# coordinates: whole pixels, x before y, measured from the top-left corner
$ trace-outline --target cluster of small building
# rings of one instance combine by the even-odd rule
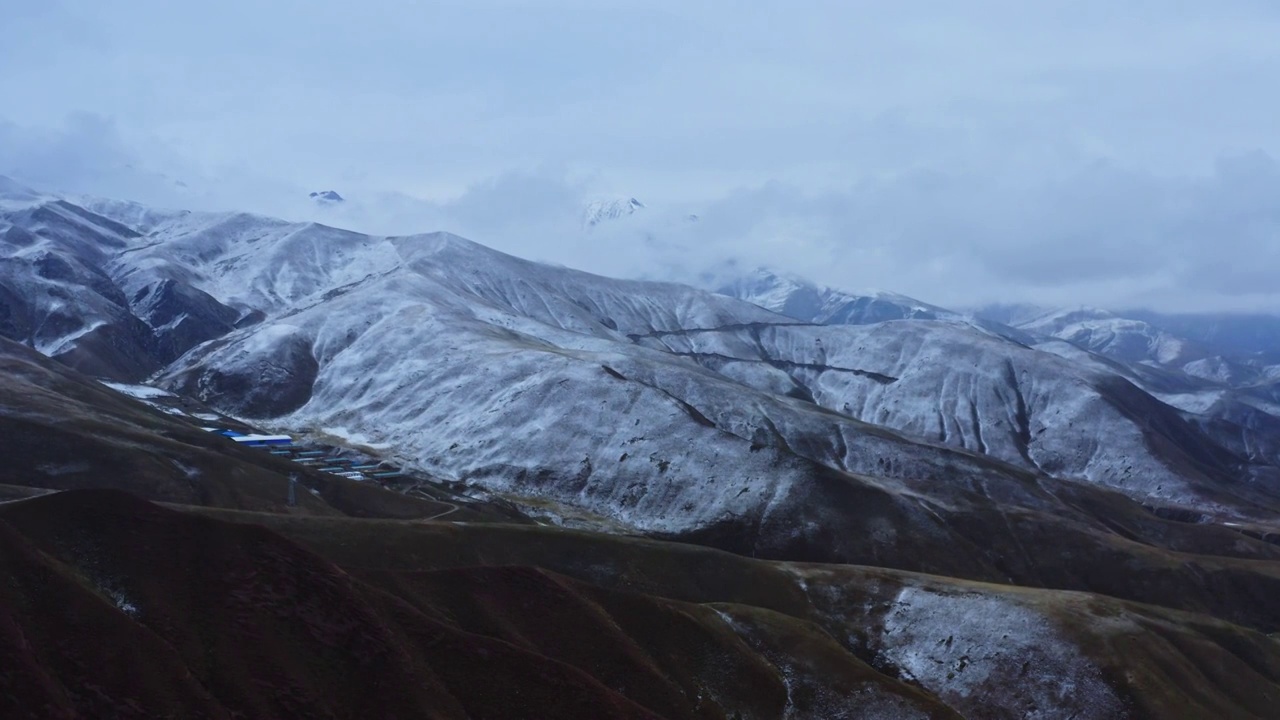
[[[292,436],[249,433],[214,427],[204,427],[206,431],[218,433],[243,446],[265,449],[272,454],[315,469],[349,479],[360,481],[371,480],[385,483],[403,476],[401,471],[385,463],[337,448],[312,445],[295,445]]]

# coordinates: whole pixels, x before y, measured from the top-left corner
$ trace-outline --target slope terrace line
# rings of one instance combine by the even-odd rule
[[[860,369],[810,363],[804,363],[769,357],[765,357],[761,359],[747,358],[725,355],[720,353],[688,352],[665,350],[668,354],[679,357],[716,359],[731,362],[757,363],[764,364],[783,370],[790,369],[806,369],[820,372],[827,371],[853,374],[871,379],[881,384],[891,384],[897,382],[900,378]]]
[[[796,320],[792,322],[785,322],[767,323],[761,322],[735,323],[713,328],[685,328],[674,330],[655,330],[648,333],[635,333],[627,334],[627,338],[633,342],[648,338],[658,338],[670,336],[685,336],[699,334],[723,332],[737,330],[749,330],[770,327],[824,327],[819,323],[813,323]]]

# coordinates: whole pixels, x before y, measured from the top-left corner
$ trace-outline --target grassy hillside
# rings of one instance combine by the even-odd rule
[[[0,591],[0,715],[7,717],[656,718],[919,717],[1269,718],[1280,698],[1280,642],[1259,632],[1210,617],[1092,595],[994,585],[874,568],[765,562],[692,546],[529,527],[278,516],[203,509],[195,513],[162,508],[115,491],[71,491],[0,504],[0,564],[9,580]]]

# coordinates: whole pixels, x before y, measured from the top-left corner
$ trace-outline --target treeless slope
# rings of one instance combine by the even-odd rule
[[[156,501],[257,511],[400,518],[429,517],[449,509],[444,505],[311,470],[261,451],[241,447],[232,441],[150,407],[63,366],[19,344],[0,338],[0,484],[57,490],[113,487]],[[298,506],[287,507],[289,474],[297,474],[304,486],[316,492],[297,492]]]
[[[766,593],[777,591],[778,583],[758,576],[777,566],[693,545],[543,528],[496,525],[307,519],[271,515],[254,519],[348,567],[405,571],[477,565],[534,565],[599,584],[631,582],[633,590],[700,602],[736,602],[778,609]],[[1018,574],[1016,583],[990,576],[976,578],[986,582],[1088,592],[1214,616],[1268,633],[1280,630],[1280,607],[1272,600],[1280,591],[1280,563],[1168,551],[1112,534],[1058,534],[1039,517],[992,513],[968,516],[953,537],[972,538],[950,550],[956,564],[949,566],[945,548],[935,547],[937,554],[916,561],[932,563],[929,574],[974,580],[963,572],[973,556],[999,562]],[[982,545],[985,529],[988,538],[1020,537],[1019,555],[1006,554],[1000,545]],[[849,532],[876,532],[874,525],[868,529],[850,528]],[[913,561],[911,556],[899,555],[901,562]],[[219,515],[235,519],[235,512]],[[744,594],[724,594],[730,589]]]
[[[653,718],[658,716],[604,687],[584,672],[501,641],[467,634],[352,578],[329,563],[261,528],[230,524],[159,508],[121,493],[84,490],[9,504],[0,509],[0,556],[9,577],[0,628],[6,638],[3,674],[8,692],[0,697],[0,713],[6,717],[497,718]]]
[[[0,716],[41,720],[70,720],[74,718],[153,717],[227,718],[231,717],[189,671],[171,646],[116,607],[111,600],[93,589],[75,570],[50,557],[6,523],[0,521],[0,569],[7,581],[0,588]]]
[[[649,718],[917,717],[922,718],[1269,718],[1280,698],[1280,642],[1217,619],[1090,595],[998,586],[875,568],[758,562],[699,547],[539,528],[292,517],[202,509],[196,514],[164,509],[115,491],[71,491],[0,504],[0,569],[11,579],[0,592],[4,717]],[[304,539],[330,561],[262,527],[220,521],[206,513],[264,522]],[[527,567],[475,567],[511,563],[547,567],[575,579]]]
[[[844,687],[833,677],[856,677],[854,660],[883,676],[900,678],[969,718],[1041,717],[1116,718],[1272,718],[1280,696],[1280,642],[1256,630],[1197,614],[1088,594],[994,585],[878,568],[763,562],[695,546],[531,527],[263,517],[272,527],[403,596],[407,573],[482,565],[533,565],[605,588],[702,604],[717,603],[744,640],[777,667],[806,663],[828,664],[821,683],[796,683],[815,695],[821,688]],[[1248,612],[1273,618],[1274,564],[1169,555],[1156,567],[1135,556],[1128,559],[1138,571],[1129,592],[1165,593],[1153,599],[1168,605]],[[453,620],[481,632],[511,638],[516,631],[475,620],[471,609]],[[819,635],[801,630],[806,621],[822,629]],[[1149,584],[1152,574],[1166,584]]]
[[[791,666],[745,642],[720,613],[708,608],[593,587],[529,568],[478,568],[418,573],[373,574],[367,583],[260,526],[234,524],[158,507],[115,491],[72,491],[0,505],[0,564],[12,581],[3,589],[0,617],[4,686],[0,707],[3,717],[414,718],[781,718],[817,705],[793,698]],[[803,675],[809,685],[838,687],[851,676],[858,682],[819,706],[853,716],[897,718],[951,717],[945,705],[848,657],[842,665],[816,665]],[[834,644],[814,625],[787,631],[808,644]]]
[[[445,613],[449,623],[468,631],[504,640],[588,671],[607,685],[670,718],[827,717],[943,718],[958,717],[945,704],[898,680],[878,672],[842,648],[821,627],[762,609],[741,607],[732,610],[764,619],[768,626],[758,633],[759,641],[742,637],[726,612],[703,606],[603,588],[528,567],[487,567],[411,573],[373,571],[360,576],[419,606]]]

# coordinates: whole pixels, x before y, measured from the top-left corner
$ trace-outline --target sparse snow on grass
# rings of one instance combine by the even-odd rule
[[[126,596],[121,591],[109,591],[108,594],[111,599],[119,610],[132,617],[137,617],[141,614],[138,607],[128,600]]]
[[[1007,599],[974,593],[936,591],[920,587],[904,587],[884,615],[883,633],[879,639],[881,660],[899,668],[904,678],[916,682],[964,713],[992,707],[1010,708],[1011,716],[1037,720],[1078,719],[1116,720],[1124,717],[1123,704],[1095,666],[1045,616]]]

